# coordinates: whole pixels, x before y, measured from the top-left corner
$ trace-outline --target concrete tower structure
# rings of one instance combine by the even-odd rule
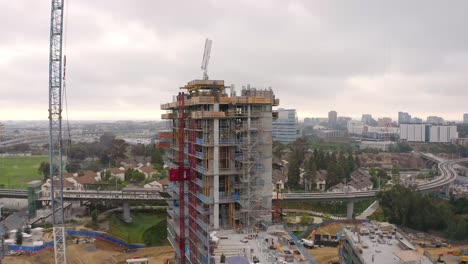
[[[181,263],[180,258],[185,255],[186,263],[207,263],[210,250],[210,233],[216,230],[231,229],[242,230],[246,233],[254,233],[256,224],[271,220],[272,198],[272,107],[280,104],[271,89],[263,90],[252,88],[243,88],[237,97],[232,86],[230,94],[226,93],[226,87],[223,80],[194,80],[181,88],[185,92],[178,95],[178,101],[162,105],[160,109],[168,111],[161,118],[172,120],[172,142],[167,154],[174,172],[184,164],[184,170],[189,176],[182,180],[171,173],[168,193],[172,196],[168,209],[168,238],[176,252],[176,262]],[[180,184],[186,185],[184,202],[180,200]],[[180,253],[180,240],[184,240],[186,250],[184,254]],[[187,212],[181,211],[184,203]],[[185,229],[182,233],[181,226]],[[183,162],[179,161],[182,156]]]

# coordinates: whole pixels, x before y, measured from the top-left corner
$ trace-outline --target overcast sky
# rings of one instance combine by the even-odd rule
[[[429,115],[438,115],[448,119],[460,120],[464,112],[468,112],[468,1],[375,1],[294,1],[238,0],[234,1],[66,0],[66,37],[68,106],[70,119],[93,120],[111,119],[154,120],[160,118],[160,104],[171,101],[178,88],[190,80],[202,77],[200,67],[205,37],[214,40],[209,68],[210,79],[222,79],[239,87],[248,84],[261,88],[272,87],[284,108],[297,108],[300,117],[326,117],[329,110],[336,110],[339,116],[359,117],[364,113],[395,118],[398,111],[407,111],[424,119]],[[12,1],[0,1],[0,120],[31,119],[47,119],[50,0],[16,0]]]

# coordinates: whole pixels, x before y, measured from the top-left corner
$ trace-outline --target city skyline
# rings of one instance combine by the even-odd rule
[[[468,19],[463,12],[468,7],[466,2],[437,3],[396,1],[387,3],[364,0],[360,6],[353,3],[327,3],[303,1],[285,2],[280,1],[262,2],[243,1],[234,3],[186,2],[183,10],[173,3],[149,1],[135,5],[130,2],[100,1],[71,2],[66,20],[67,88],[70,120],[158,120],[162,111],[158,105],[171,99],[173,89],[182,86],[187,79],[201,78],[202,72],[200,68],[204,39],[208,37],[214,40],[209,72],[211,79],[222,79],[235,84],[238,90],[249,83],[254,87],[263,88],[271,87],[282,100],[279,107],[296,109],[300,120],[306,117],[326,117],[329,110],[336,110],[339,116],[348,116],[358,119],[365,113],[371,113],[375,117],[390,117],[395,121],[398,111],[408,112],[423,119],[434,114],[448,120],[462,121],[468,99],[466,90],[468,62],[468,39],[464,33]],[[49,18],[50,4],[46,2],[31,1],[1,2],[0,7],[8,11],[0,19],[0,27],[4,35],[0,42],[0,76],[2,80],[0,104],[0,120],[47,120]],[[218,14],[200,21],[196,15],[201,12]]]

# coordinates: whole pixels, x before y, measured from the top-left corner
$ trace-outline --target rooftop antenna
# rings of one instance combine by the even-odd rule
[[[207,38],[205,42],[205,46],[204,51],[201,68],[203,71],[203,80],[207,80],[209,79],[207,69],[208,71],[208,66],[210,57],[212,42],[213,41]]]

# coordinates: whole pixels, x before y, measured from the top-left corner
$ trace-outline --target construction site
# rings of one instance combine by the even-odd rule
[[[180,89],[185,91],[178,94],[176,101],[160,106],[168,112],[161,117],[172,121],[172,143],[168,154],[171,164],[169,192],[173,199],[169,202],[168,215],[168,237],[176,252],[176,262],[185,263],[182,259],[186,258],[189,263],[209,263],[209,256],[214,256],[213,260],[219,260],[221,252],[216,249],[216,243],[221,237],[216,236],[216,231],[230,230],[238,234],[242,234],[251,239],[258,236],[259,230],[266,230],[272,219],[272,122],[273,114],[272,107],[280,104],[271,89],[260,90],[246,86],[237,95],[234,86],[226,87],[223,80],[193,80]]]

